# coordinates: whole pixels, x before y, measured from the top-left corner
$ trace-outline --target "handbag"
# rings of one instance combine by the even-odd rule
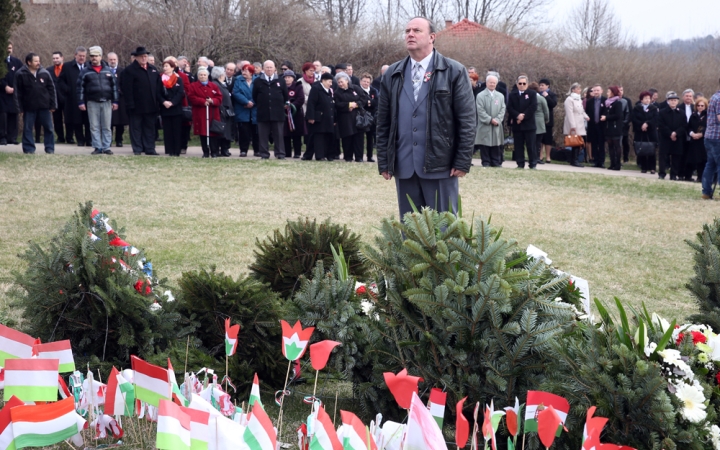
[[[210,133],[213,133],[219,135],[224,135],[225,133],[226,123],[224,122],[213,119],[211,122],[210,129]]]
[[[183,120],[187,122],[192,122],[192,107],[190,106],[182,106],[182,108]]]
[[[360,108],[357,113],[355,120],[355,124],[357,129],[364,131],[368,131],[372,127],[374,120],[373,116],[370,112]]]
[[[564,137],[564,146],[567,147],[580,147],[584,146],[584,141],[581,135],[568,135]]]
[[[655,156],[655,149],[656,145],[654,142],[644,141],[635,141],[633,145],[634,145],[635,152],[637,156]]]

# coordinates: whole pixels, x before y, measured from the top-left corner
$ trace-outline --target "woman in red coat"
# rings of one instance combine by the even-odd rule
[[[201,136],[201,142],[203,153],[203,159],[210,156],[214,158],[219,156],[218,135],[210,132],[208,125],[212,126],[212,120],[221,121],[219,108],[222,103],[222,93],[214,83],[209,81],[209,74],[206,68],[200,68],[198,71],[198,81],[194,82],[189,85],[187,97],[192,108],[193,126],[194,134]]]

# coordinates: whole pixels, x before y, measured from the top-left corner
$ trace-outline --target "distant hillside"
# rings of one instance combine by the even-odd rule
[[[639,50],[652,51],[666,51],[687,53],[688,52],[702,52],[716,50],[720,50],[720,38],[709,35],[708,36],[689,39],[679,39],[673,40],[667,43],[647,43],[637,47]]]

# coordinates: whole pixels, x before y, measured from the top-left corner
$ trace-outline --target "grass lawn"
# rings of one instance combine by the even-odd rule
[[[38,155],[32,158],[11,154],[0,154],[0,279],[6,291],[13,270],[24,269],[16,255],[25,249],[29,240],[45,241],[55,234],[82,201],[90,200],[125,229],[128,242],[145,249],[159,275],[175,280],[185,271],[213,264],[233,276],[247,271],[257,238],[262,239],[288,220],[301,216],[322,219],[329,217],[361,234],[366,242],[372,242],[381,217],[397,216],[395,186],[378,176],[376,165],[367,163],[278,161],[204,160],[197,158],[90,158],[86,156]],[[684,239],[693,239],[703,224],[712,221],[720,212],[717,202],[700,201],[699,184],[590,174],[502,169],[475,169],[460,182],[464,216],[492,215],[493,223],[504,228],[504,236],[516,238],[523,249],[530,243],[548,252],[556,267],[589,280],[591,295],[609,303],[615,295],[636,306],[645,301],[649,309],[679,319],[695,309],[684,285],[692,273],[692,254]]]

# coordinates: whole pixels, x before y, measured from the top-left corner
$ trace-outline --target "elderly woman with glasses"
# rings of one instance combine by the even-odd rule
[[[350,78],[345,72],[340,72],[334,77],[338,85],[338,89],[335,95],[335,100],[337,123],[337,128],[341,139],[345,162],[353,162],[353,156],[356,162],[363,162],[363,152],[364,132],[356,127],[356,118],[358,110],[362,105],[362,94],[359,87],[351,84]]]
[[[707,117],[708,101],[705,97],[700,97],[695,100],[695,112],[693,112],[688,122],[688,136],[691,138],[687,145],[684,180],[687,181],[692,181],[693,170],[697,172],[697,177],[695,181],[701,182],[703,173],[707,162],[707,154],[704,141],[704,134],[707,127]]]

